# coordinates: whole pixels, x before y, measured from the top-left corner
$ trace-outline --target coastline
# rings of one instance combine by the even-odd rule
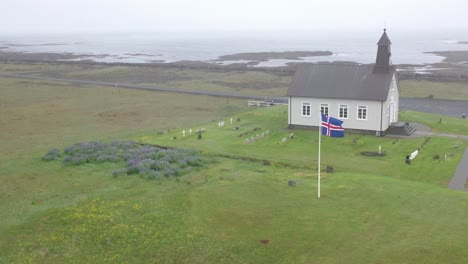
[[[293,75],[298,64],[305,63],[312,63],[302,58],[307,57],[331,56],[333,53],[329,51],[296,51],[274,52],[241,53],[219,56],[217,60],[201,61],[190,61],[186,60],[171,62],[166,62],[162,60],[153,60],[143,63],[115,62],[101,62],[95,60],[111,56],[108,54],[84,54],[45,52],[30,52],[6,51],[5,48],[0,46],[0,62],[5,63],[37,63],[60,64],[83,65],[118,66],[161,67],[172,67],[186,69],[203,69],[219,71],[252,71],[269,72],[287,75]],[[400,79],[416,79],[438,81],[443,81],[468,82],[468,51],[432,51],[427,53],[434,54],[445,58],[442,62],[422,65],[416,64],[400,64],[396,66],[399,73]],[[284,66],[260,66],[261,62],[279,59],[285,60]],[[357,62],[349,61],[319,61],[318,63],[327,63],[354,64]],[[126,54],[129,55],[145,55],[147,54]]]

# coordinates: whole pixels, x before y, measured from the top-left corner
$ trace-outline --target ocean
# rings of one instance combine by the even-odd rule
[[[377,48],[376,44],[383,31],[365,32],[340,32],[286,32],[250,33],[145,33],[69,34],[0,35],[0,51],[63,53],[68,53],[82,55],[92,55],[92,60],[99,62],[145,63],[156,62],[196,61],[228,64],[233,62],[222,62],[216,61],[219,56],[239,53],[256,52],[309,51],[330,51],[334,54],[330,56],[306,57],[301,60],[284,60],[278,59],[261,62],[256,66],[281,66],[288,62],[353,61],[359,63],[374,63]],[[464,32],[396,32],[386,31],[392,42],[392,63],[397,64],[430,64],[442,61],[445,58],[425,52],[435,51],[447,51],[468,50],[468,44],[458,43],[464,41],[468,41],[468,34]]]

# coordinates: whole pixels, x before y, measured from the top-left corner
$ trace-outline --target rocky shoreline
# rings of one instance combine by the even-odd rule
[[[275,59],[294,60],[302,60],[303,57],[324,56],[330,56],[334,54],[329,51],[286,51],[284,52],[268,52],[246,53],[240,53],[220,56],[217,60],[220,61],[237,61],[241,60],[262,62]]]
[[[93,60],[97,58],[104,58],[110,56],[109,54],[102,54],[96,55],[92,54],[48,53],[43,52],[37,53],[6,51],[0,46],[0,62],[9,63],[39,63],[62,64],[95,65],[106,65],[113,66],[117,65],[126,66],[163,67],[173,67],[185,69],[207,69],[217,71],[257,71],[272,72],[278,74],[289,75],[293,75],[297,65],[305,62],[287,62],[286,66],[266,67],[255,66],[260,62],[274,59],[299,60],[304,57],[319,56],[329,56],[333,54],[328,51],[299,51],[277,52],[242,53],[220,56],[218,60],[206,62],[202,61],[187,61],[167,62],[156,60],[145,63],[109,62],[97,62]],[[439,51],[430,53],[445,57],[443,62],[425,65],[412,65],[408,64],[400,65],[396,65],[398,69],[400,79],[415,79],[439,81],[445,81],[468,82],[468,51]],[[356,63],[351,61],[336,61],[334,62],[318,62],[321,63],[344,63],[351,64]],[[230,61],[234,63],[227,64],[219,63],[223,61]]]

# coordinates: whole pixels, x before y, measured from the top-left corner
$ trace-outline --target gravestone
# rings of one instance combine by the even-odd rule
[[[295,187],[296,185],[296,181],[292,180],[288,180],[288,186]]]
[[[287,138],[285,136],[282,140],[283,143],[286,143],[287,142]]]

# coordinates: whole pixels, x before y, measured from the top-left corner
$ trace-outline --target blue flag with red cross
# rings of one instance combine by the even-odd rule
[[[326,115],[322,114],[322,134],[331,137],[344,137],[344,130],[341,125],[342,125],[343,121],[340,120]]]

